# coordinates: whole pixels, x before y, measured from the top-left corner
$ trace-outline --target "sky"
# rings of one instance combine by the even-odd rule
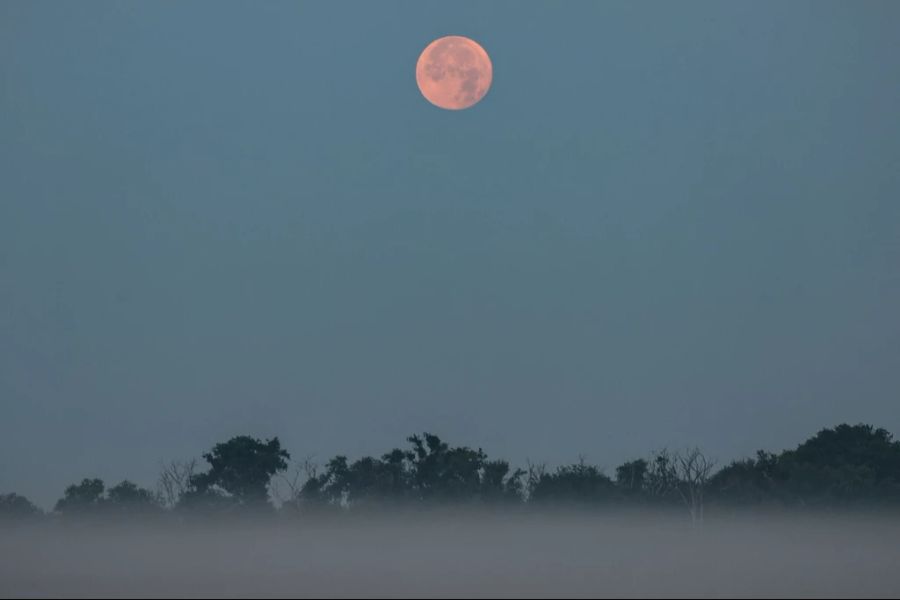
[[[698,445],[722,463],[762,448],[780,451],[837,422],[868,422],[900,434],[900,2],[219,2],[44,2],[0,1],[0,493],[15,491],[49,507],[68,484],[88,476],[153,486],[163,460],[191,458],[234,435],[278,436],[296,458],[381,453],[424,430],[512,461],[558,464],[584,457],[611,472],[618,463],[660,448]],[[415,84],[415,60],[430,40],[449,34],[470,36],[488,50],[494,69],[492,88],[480,103],[465,111],[443,111],[424,100]]]

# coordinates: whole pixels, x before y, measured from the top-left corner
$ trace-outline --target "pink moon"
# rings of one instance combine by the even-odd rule
[[[421,53],[416,66],[416,81],[423,96],[434,105],[447,110],[459,110],[468,108],[476,104],[485,96],[492,82],[492,64],[487,52],[476,42],[464,36],[446,36],[433,41]]]

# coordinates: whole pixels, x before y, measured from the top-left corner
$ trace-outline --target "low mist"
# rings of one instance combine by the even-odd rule
[[[888,513],[745,514],[710,517],[700,526],[681,515],[662,512],[568,512],[474,513],[430,511],[425,512],[283,520],[277,517],[255,520],[176,523],[169,521],[134,523],[47,522],[8,528],[0,536],[0,596],[299,596],[304,597],[571,596],[779,596],[896,596],[900,591],[900,519]]]

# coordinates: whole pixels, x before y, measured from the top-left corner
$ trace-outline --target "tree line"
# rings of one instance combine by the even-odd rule
[[[843,425],[821,431],[792,450],[775,453],[759,451],[755,457],[734,461],[719,469],[713,460],[697,448],[678,451],[663,450],[619,465],[611,474],[583,460],[551,469],[534,463],[514,470],[507,461],[489,458],[483,450],[450,445],[434,434],[412,435],[404,448],[396,448],[378,457],[366,456],[353,461],[340,454],[320,466],[308,460],[293,463],[277,437],[266,441],[243,435],[217,444],[198,461],[175,461],[164,466],[155,490],[145,489],[127,480],[108,488],[103,480],[88,478],[69,486],[47,516],[25,497],[13,493],[0,495],[0,518],[46,518],[220,515],[275,513],[290,515],[360,512],[376,509],[457,506],[511,509],[518,507],[652,507],[684,510],[695,521],[702,521],[707,508],[765,507],[819,507],[900,506],[900,445],[888,431],[868,425]]]

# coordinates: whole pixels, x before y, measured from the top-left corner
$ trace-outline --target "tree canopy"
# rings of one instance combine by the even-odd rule
[[[244,506],[260,506],[269,504],[269,484],[275,474],[287,469],[290,454],[282,449],[278,437],[264,441],[247,436],[237,436],[224,443],[216,444],[211,451],[202,455],[209,465],[209,471],[192,476],[191,482],[196,497],[212,498],[222,491],[237,503]]]
[[[41,510],[25,497],[14,493],[0,494],[0,519],[19,519],[35,517],[41,514]]]
[[[202,455],[208,469],[199,471],[195,461],[173,461],[165,467],[155,492],[127,480],[108,488],[103,480],[89,477],[66,487],[53,512],[62,516],[113,515],[129,516],[174,513],[222,514],[248,510],[271,510],[273,493],[279,497],[282,510],[301,511],[327,510],[343,512],[394,507],[475,506],[577,506],[586,508],[607,506],[686,507],[694,520],[702,520],[706,507],[843,507],[880,505],[900,507],[900,445],[888,431],[868,425],[840,425],[820,431],[794,448],[777,453],[759,450],[754,457],[736,460],[716,471],[716,462],[698,449],[658,451],[647,457],[630,460],[615,468],[612,477],[586,459],[550,469],[532,465],[527,471],[511,467],[507,461],[490,458],[483,449],[451,445],[432,433],[408,436],[405,447],[392,449],[378,457],[365,456],[352,460],[341,454],[325,462],[321,470],[310,461],[294,467],[293,479],[287,476],[291,458],[277,437],[266,440],[241,435],[216,445]],[[40,509],[18,494],[0,494],[0,519],[42,515]],[[278,487],[288,482],[289,496],[281,497]]]
[[[66,516],[101,515],[115,513],[126,515],[150,514],[161,510],[161,503],[157,494],[126,480],[107,490],[104,481],[96,479],[83,479],[80,483],[71,485],[66,488],[63,498],[56,503],[55,511]]]
[[[378,458],[367,457],[351,462],[344,456],[338,456],[329,461],[324,472],[309,479],[300,491],[297,500],[306,504],[351,507],[423,504],[472,503],[494,503],[521,500],[523,471],[512,471],[506,461],[490,461],[481,449],[476,450],[466,447],[451,447],[435,435],[426,433],[422,436],[413,435],[407,440],[411,447],[407,450],[394,449]]]

